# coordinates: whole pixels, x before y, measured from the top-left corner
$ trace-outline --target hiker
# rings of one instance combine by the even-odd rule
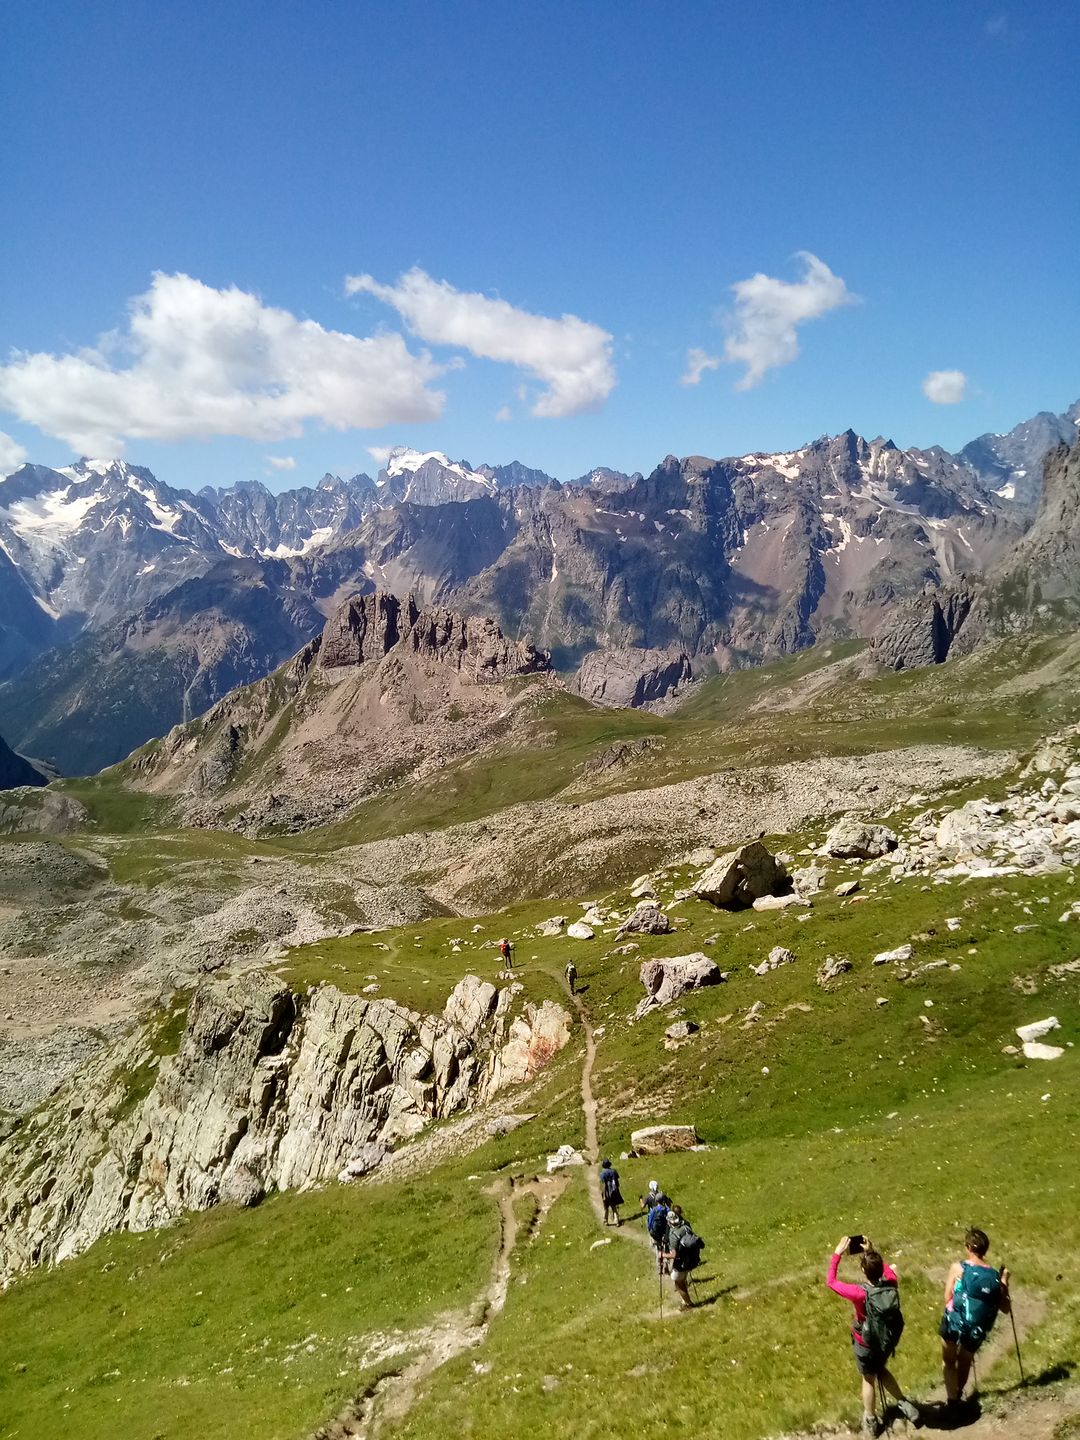
[[[701,1262],[701,1254],[705,1244],[694,1232],[678,1205],[671,1205],[667,1211],[666,1249],[662,1253],[664,1259],[670,1262],[672,1280],[683,1309],[693,1308],[693,1302],[690,1297],[689,1284],[692,1272]]]
[[[642,1208],[646,1213],[646,1222],[648,1231],[656,1252],[658,1272],[662,1275],[667,1272],[668,1266],[665,1256],[667,1248],[668,1222],[668,1213],[671,1201],[659,1188],[656,1180],[651,1180],[645,1196],[641,1197]]]
[[[616,1226],[621,1226],[621,1220],[617,1211],[624,1202],[619,1186],[619,1175],[608,1158],[602,1162],[599,1176],[601,1196],[603,1201],[605,1225],[609,1224],[609,1215],[613,1216]]]
[[[879,1420],[876,1413],[877,1392],[879,1388],[893,1397],[902,1416],[912,1424],[922,1423],[918,1407],[905,1396],[887,1365],[899,1342],[904,1323],[900,1308],[897,1275],[885,1262],[868,1238],[844,1236],[837,1244],[829,1264],[826,1282],[830,1289],[853,1303],[856,1322],[851,1331],[855,1363],[860,1376],[863,1408],[862,1431],[874,1436],[881,1434],[884,1427],[884,1416]],[[847,1254],[858,1254],[865,1284],[850,1284],[836,1279],[841,1257]]]
[[[575,986],[577,975],[576,966],[572,958],[567,964],[565,968],[565,978],[571,995],[575,995]]]
[[[513,948],[511,942],[506,938],[502,938],[499,943],[499,953],[502,958],[504,971],[509,973],[512,967],[512,954]]]
[[[996,1270],[985,1260],[991,1243],[983,1230],[973,1227],[965,1235],[965,1259],[951,1265],[945,1287],[945,1310],[939,1330],[943,1343],[943,1366],[947,1403],[952,1407],[960,1404],[976,1353],[991,1330],[999,1312],[1011,1313],[1008,1269]]]

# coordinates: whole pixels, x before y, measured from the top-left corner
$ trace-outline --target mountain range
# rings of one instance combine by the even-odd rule
[[[565,485],[520,463],[473,467],[437,452],[392,450],[378,476],[325,477],[316,485],[275,493],[255,482],[193,493],[172,489],[126,461],[84,460],[59,470],[26,464],[0,485],[0,730],[20,752],[45,756],[69,774],[95,770],[212,706],[231,689],[266,675],[322,631],[327,618],[348,596],[378,589],[495,618],[507,634],[547,647],[557,668],[571,671],[591,652],[643,647],[693,658],[695,669],[733,668],[797,650],[826,634],[871,635],[895,602],[993,568],[1031,526],[1039,500],[1042,460],[1052,446],[1076,439],[1079,402],[1060,415],[1042,413],[1004,435],[981,435],[955,456],[939,448],[906,450],[847,432],[790,451],[720,459],[669,456],[647,477],[598,468]]]

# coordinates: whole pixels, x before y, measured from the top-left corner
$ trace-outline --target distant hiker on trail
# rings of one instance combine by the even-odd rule
[[[1011,1313],[1008,1269],[996,1270],[985,1259],[991,1243],[984,1231],[972,1227],[965,1235],[966,1258],[951,1265],[945,1287],[945,1310],[939,1330],[943,1343],[943,1365],[947,1402],[953,1407],[960,1402],[971,1370],[975,1354],[991,1330],[999,1312]]]
[[[572,958],[567,964],[565,968],[565,977],[571,995],[575,994],[575,987],[577,975],[576,966]]]
[[[700,1265],[704,1243],[694,1232],[678,1205],[672,1205],[667,1211],[666,1249],[662,1253],[662,1258],[670,1262],[673,1285],[680,1297],[682,1309],[694,1308],[688,1289],[692,1271]]]
[[[667,1272],[667,1263],[665,1253],[667,1249],[669,1198],[660,1190],[656,1181],[652,1180],[646,1193],[641,1199],[642,1207],[646,1212],[646,1222],[648,1231],[656,1252],[658,1270],[661,1275]]]
[[[512,967],[512,957],[513,947],[510,941],[506,938],[502,938],[499,943],[499,952],[502,959],[504,972],[509,972]]]
[[[599,1176],[600,1188],[604,1209],[604,1223],[609,1225],[609,1215],[613,1216],[616,1227],[622,1224],[617,1210],[624,1202],[619,1185],[619,1175],[608,1158],[602,1162]]]
[[[919,1408],[904,1395],[887,1364],[898,1345],[904,1324],[899,1302],[898,1279],[895,1271],[885,1263],[868,1238],[844,1236],[837,1244],[829,1265],[826,1282],[830,1289],[853,1303],[856,1323],[851,1330],[854,1358],[861,1381],[863,1410],[862,1431],[874,1436],[881,1434],[884,1427],[884,1416],[879,1420],[876,1413],[877,1391],[879,1387],[895,1399],[901,1415],[916,1426],[921,1423]],[[847,1254],[859,1254],[865,1285],[851,1284],[836,1279],[841,1257]]]

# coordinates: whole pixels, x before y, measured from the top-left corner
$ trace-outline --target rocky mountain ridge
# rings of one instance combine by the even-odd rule
[[[0,687],[0,727],[18,747],[49,757],[68,773],[91,771],[280,663],[320,629],[326,614],[348,592],[379,587],[495,617],[507,634],[531,634],[569,672],[592,650],[629,648],[683,651],[706,669],[738,667],[791,652],[829,634],[871,634],[894,603],[994,566],[1019,538],[1029,513],[974,466],[937,449],[907,451],[849,433],[792,451],[719,460],[668,457],[650,476],[623,476],[601,468],[567,486],[520,465],[471,469],[436,452],[392,451],[378,479],[325,477],[317,488],[273,494],[259,485],[184,497],[124,463],[83,462],[60,473],[28,465],[0,485],[0,584],[11,591],[12,606],[0,632],[8,672],[24,670]]]
[[[526,642],[509,640],[493,621],[377,591],[347,599],[327,621],[321,634],[271,677],[229,695],[201,717],[133,756],[128,767],[133,782],[153,793],[182,796],[190,818],[209,824],[242,805],[241,824],[293,829],[328,820],[386,784],[427,774],[462,755],[479,754],[496,741],[511,745],[536,692],[528,686],[515,691],[515,682],[533,678],[542,686],[551,669],[548,655]]]
[[[12,750],[0,735],[0,791],[26,786],[36,787],[46,785],[48,777],[29,761]]]

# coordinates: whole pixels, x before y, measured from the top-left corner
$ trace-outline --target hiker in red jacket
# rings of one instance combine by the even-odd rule
[[[828,1287],[853,1304],[855,1323],[851,1330],[854,1359],[860,1376],[863,1407],[862,1431],[873,1436],[881,1435],[885,1418],[876,1415],[877,1388],[881,1388],[896,1400],[898,1411],[912,1424],[922,1423],[918,1407],[906,1398],[888,1367],[888,1362],[899,1341],[904,1322],[899,1306],[898,1277],[865,1236],[844,1237],[838,1242],[829,1264],[826,1281]],[[854,1284],[838,1281],[837,1274],[842,1255],[858,1253],[865,1284]]]

